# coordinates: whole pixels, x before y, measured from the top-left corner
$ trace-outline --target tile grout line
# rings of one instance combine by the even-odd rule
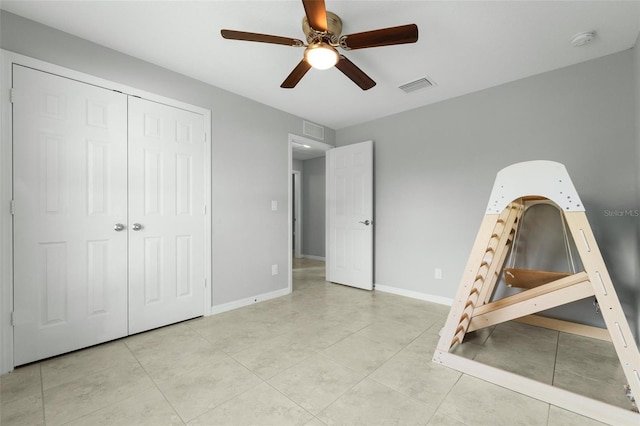
[[[556,370],[558,359],[559,350],[560,342],[560,332],[557,332],[556,339],[556,344],[553,368],[552,369],[553,372],[551,380],[551,385],[555,387]],[[551,404],[547,404],[547,426],[549,426],[551,411]]]
[[[123,338],[119,338],[111,341],[95,345],[91,347],[72,351],[68,353],[55,356],[37,362],[40,378],[40,382],[44,424],[47,425],[44,391],[44,381],[42,371],[42,366],[48,362],[57,358],[60,358],[89,349],[99,347],[112,342],[123,340]],[[107,407],[101,407],[75,418],[65,421],[64,424],[68,424],[70,422],[75,421]],[[94,371],[92,374],[98,374],[115,367],[106,367],[102,369]],[[71,382],[66,382],[48,388],[48,390],[54,389],[60,386],[64,386]],[[117,404],[127,398],[121,399],[109,405]]]
[[[396,357],[401,352],[418,339],[434,326],[435,322],[428,327],[424,329],[415,337],[405,344],[390,357],[378,366],[368,373],[365,374],[361,379],[345,390],[339,395],[329,404],[318,413],[319,414],[325,411],[344,395],[363,382],[367,379],[369,379],[378,384],[385,387],[390,390],[406,397],[411,400],[424,405],[424,403],[403,392],[390,387],[385,384],[378,381],[371,377],[378,370],[387,363]],[[370,322],[368,324],[351,333],[328,347],[334,346],[344,340],[355,335],[359,332],[371,326],[374,323]],[[320,355],[328,359],[332,362],[343,367],[353,371],[350,367],[344,366],[337,361],[320,353]],[[361,336],[364,338],[373,342],[379,343],[379,342],[366,336]],[[404,324],[403,320],[398,322]],[[429,420],[427,420],[426,425]]]
[[[365,374],[356,382],[354,384],[338,394],[330,403],[319,411],[318,414],[322,413],[324,411],[336,402],[341,397],[360,383],[369,376]],[[319,352],[315,353],[329,362],[356,374],[360,374],[354,370],[347,366],[341,364],[332,358],[325,355]],[[293,365],[280,373],[278,375],[285,372],[294,367]],[[295,364],[295,366],[300,365],[302,362]],[[276,387],[270,383],[268,383],[274,388]],[[313,416],[317,418],[317,414]],[[277,375],[273,377],[272,378],[276,377]]]
[[[310,412],[288,396],[271,384],[269,382],[265,381],[264,383],[280,394],[288,400],[300,408],[305,412],[312,416],[312,418],[316,418],[317,419],[316,415]]]
[[[450,388],[447,392],[445,396],[440,403],[439,403],[429,421],[435,416],[450,394],[455,387],[460,381],[465,374],[464,373],[460,373],[460,375],[453,385]],[[453,419],[455,420],[466,425],[463,421],[455,418]]]
[[[322,353],[323,351],[336,345],[348,338],[353,336],[357,333],[363,330],[371,325],[370,322],[355,331],[351,332],[344,337],[340,339],[321,351],[317,351],[317,354],[323,357],[333,363],[356,373],[356,371],[347,366],[341,364],[337,361],[332,358],[327,356]],[[363,376],[363,377],[351,386],[346,389],[325,407],[319,411],[317,415],[312,416],[323,424],[327,424],[317,417],[338,401],[341,397],[364,381],[364,380],[368,378],[370,373]],[[328,283],[325,278],[325,286]],[[310,291],[310,288],[305,289]],[[301,363],[295,364],[297,365]]]
[[[127,348],[138,364],[143,370],[149,379],[160,393],[164,399],[185,426],[186,422],[184,419],[173,405],[168,399],[164,392],[160,388],[154,379],[148,371],[142,364],[131,348],[129,346],[126,341],[122,341],[126,348]]]
[[[42,366],[40,362],[38,362],[38,368],[40,379],[40,385],[42,404],[42,411],[43,421],[45,425],[47,424],[46,413],[45,404],[44,387],[44,383],[42,375]]]
[[[555,385],[556,371],[557,364],[558,360],[558,356],[560,347],[560,332],[557,332],[556,340],[556,344],[553,368],[552,370],[553,372],[551,385],[553,386]]]

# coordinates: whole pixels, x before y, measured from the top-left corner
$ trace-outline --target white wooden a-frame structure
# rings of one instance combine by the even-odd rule
[[[585,298],[596,296],[608,333],[603,337],[613,343],[635,402],[640,403],[640,355],[586,216],[583,205],[564,166],[559,163],[548,161],[531,161],[512,165],[500,171],[497,175],[487,209],[438,344],[433,360],[454,369],[552,404],[610,424],[640,424],[639,414],[502,370],[454,354],[450,351],[462,341],[466,333],[511,320],[528,318],[530,323],[544,323],[545,327],[573,333],[597,336],[599,331],[601,339],[604,330],[564,321],[559,321],[533,315],[538,312]],[[583,266],[582,271],[495,301],[491,299],[520,219],[528,205],[543,200],[554,203],[561,209]],[[620,383],[621,393],[624,383]]]

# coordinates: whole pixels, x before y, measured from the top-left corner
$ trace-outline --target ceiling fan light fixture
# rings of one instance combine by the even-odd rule
[[[324,42],[318,42],[308,46],[304,54],[305,60],[314,68],[321,70],[325,70],[334,66],[339,61],[339,55],[336,49],[329,44]]]
[[[295,87],[311,68],[323,70],[335,67],[354,83],[363,90],[369,90],[377,84],[362,70],[344,56],[338,53],[337,47],[349,50],[413,43],[418,42],[418,28],[416,24],[411,24],[384,28],[345,35],[342,35],[342,21],[337,15],[326,10],[324,0],[302,0],[305,13],[302,22],[302,30],[306,37],[307,45],[300,40],[287,37],[233,30],[221,30],[222,37],[227,39],[301,47],[306,47],[303,58],[279,86],[284,89],[291,89]]]

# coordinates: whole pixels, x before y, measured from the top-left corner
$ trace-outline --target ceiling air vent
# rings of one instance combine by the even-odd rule
[[[407,83],[398,87],[406,93],[409,93],[434,86],[435,84],[427,78],[425,77],[414,81]]]
[[[324,140],[324,127],[315,124],[307,121],[303,121],[303,135],[307,136],[312,137],[319,140]]]

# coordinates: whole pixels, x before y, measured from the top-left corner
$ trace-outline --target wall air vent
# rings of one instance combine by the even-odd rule
[[[307,121],[303,121],[303,135],[307,136],[312,137],[319,140],[324,140],[324,127],[318,125]]]
[[[398,87],[406,93],[409,93],[431,87],[435,85],[432,81],[425,77],[424,77],[400,86]]]

